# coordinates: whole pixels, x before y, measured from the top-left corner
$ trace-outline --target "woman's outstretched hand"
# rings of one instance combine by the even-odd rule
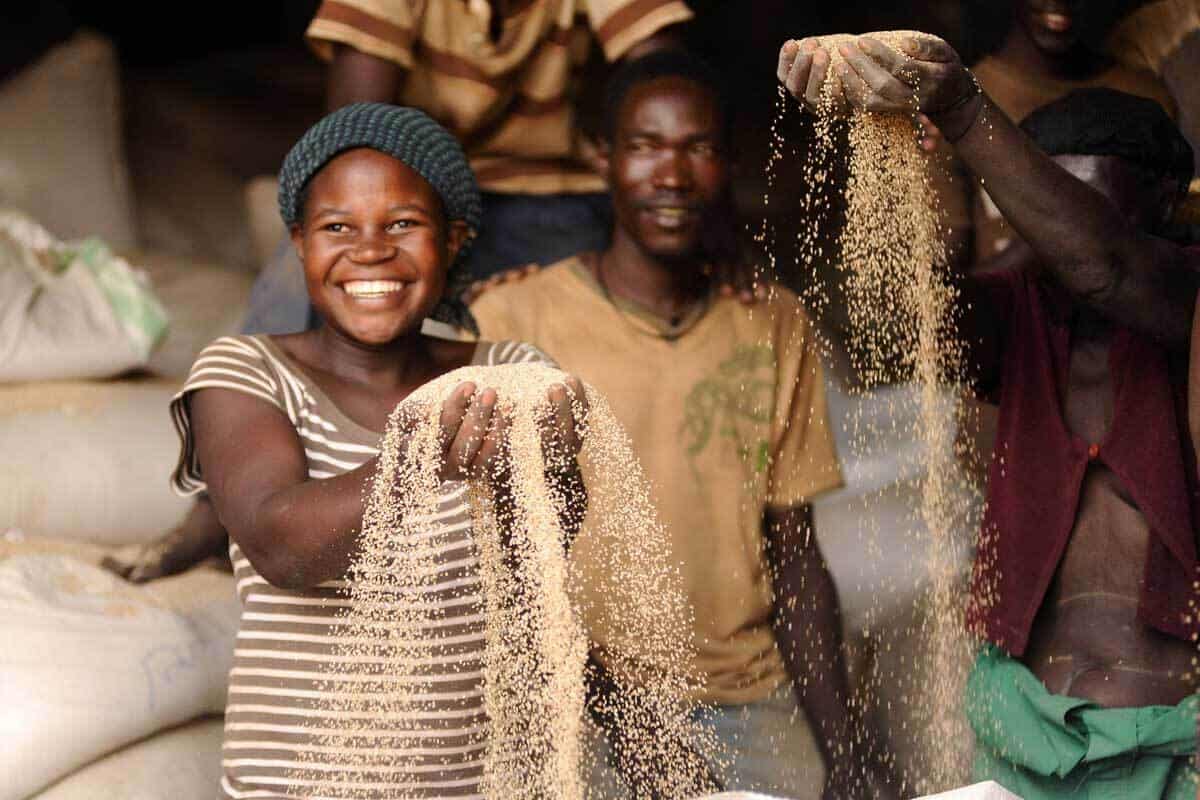
[[[473,382],[465,382],[456,387],[443,403],[440,418],[443,447],[441,479],[449,481],[482,478],[493,481],[502,479],[503,463],[500,459],[511,424],[510,416],[502,410],[497,392],[492,388],[479,389]],[[586,394],[578,378],[569,375],[563,383],[551,386],[547,391],[550,412],[541,421],[541,440],[548,470],[557,473],[572,472],[575,467],[575,458],[582,444],[582,431],[588,409]]]

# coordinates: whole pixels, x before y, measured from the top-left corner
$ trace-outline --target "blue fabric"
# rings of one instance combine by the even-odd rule
[[[791,798],[810,797],[819,794],[822,783],[823,769],[805,717],[790,681],[783,684],[764,700],[748,704],[703,707],[693,711],[693,717],[713,734],[719,743],[722,757],[730,762],[723,769],[715,768],[726,791],[746,791]],[[589,733],[591,772],[588,779],[589,796],[601,800],[612,800],[629,796],[611,763],[611,752],[603,733],[593,724]]]
[[[476,239],[464,265],[474,278],[485,278],[498,272],[532,263],[548,265],[579,252],[604,249],[609,242],[612,222],[611,204],[607,194],[531,196],[484,193],[482,235]],[[248,311],[241,332],[245,334],[285,334],[316,327],[317,318],[310,308],[301,265],[290,240],[286,236],[257,278],[251,292]]]
[[[303,269],[290,238],[285,236],[280,242],[268,263],[262,268],[252,287],[246,316],[242,324],[241,333],[277,335],[302,331],[314,327],[316,317],[311,308],[305,282]]]
[[[606,249],[611,236],[612,222],[611,201],[606,193],[564,194],[542,196],[483,193],[484,215],[480,233],[466,259],[466,268],[475,279],[482,279],[511,268],[531,264],[549,265],[578,253]]]

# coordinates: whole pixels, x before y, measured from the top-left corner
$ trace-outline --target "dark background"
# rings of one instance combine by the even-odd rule
[[[39,0],[0,6],[0,82],[81,27],[98,30],[114,42],[121,66],[122,127],[139,207],[166,208],[177,218],[206,219],[214,207],[237,213],[239,183],[276,170],[288,148],[324,111],[324,67],[305,45],[302,35],[320,0],[213,0],[204,4],[181,3],[152,5],[78,0]],[[767,215],[783,230],[792,211],[786,192],[768,207],[763,203],[769,131],[776,109],[775,63],[783,40],[824,33],[898,29],[921,29],[947,38],[969,64],[998,44],[1009,24],[1009,0],[918,0],[897,3],[878,0],[833,0],[824,4],[798,0],[686,0],[698,16],[689,29],[690,46],[719,68],[732,88],[736,112],[736,194],[749,232],[759,227]],[[603,79],[603,65],[586,73],[580,88],[581,123],[584,129],[595,128]],[[1114,19],[1140,0],[1073,0],[1095,19]],[[804,114],[790,114],[779,131],[792,147],[806,137]],[[788,159],[780,168],[780,185],[798,185],[800,160]],[[783,236],[777,254],[780,265],[794,262]]]
[[[0,79],[14,72],[81,25],[101,31],[116,43],[126,80],[135,94],[140,83],[168,81],[178,88],[222,100],[244,114],[247,126],[274,128],[285,142],[296,135],[322,111],[323,70],[302,42],[303,31],[318,6],[318,0],[217,0],[203,4],[100,3],[93,0],[38,0],[32,3],[8,3],[0,13]],[[798,0],[688,0],[698,17],[691,33],[691,46],[718,65],[736,87],[742,113],[752,122],[773,105],[774,87],[771,78],[779,45],[788,37],[844,31],[920,29],[945,37],[971,62],[997,43],[1007,24],[1006,0],[916,0],[901,3],[876,0],[837,0],[825,4]],[[281,154],[277,145],[235,155],[237,172],[271,172]],[[1114,13],[1138,0],[1076,0],[1094,10],[1102,6]]]

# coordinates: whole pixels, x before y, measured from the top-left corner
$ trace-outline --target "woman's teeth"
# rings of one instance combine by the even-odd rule
[[[405,284],[401,281],[385,280],[361,280],[359,281],[349,281],[343,284],[343,288],[346,293],[356,297],[379,297],[402,290]]]

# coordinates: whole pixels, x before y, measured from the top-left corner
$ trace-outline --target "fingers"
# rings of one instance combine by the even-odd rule
[[[124,579],[128,580],[130,575],[136,568],[136,564],[122,561],[112,556],[104,556],[101,561],[100,566],[104,569],[114,573]]]
[[[467,476],[475,463],[491,425],[491,420],[497,396],[495,390],[488,388],[476,394],[476,385],[470,381],[457,386],[443,404],[440,418],[443,446],[443,479],[460,479]]]
[[[782,83],[786,84],[788,76],[790,72],[799,49],[799,41],[789,39],[781,46],[777,67],[777,79]]]
[[[815,108],[820,98],[820,90],[826,78],[829,62],[828,55],[815,39],[809,38],[799,41],[788,41],[781,49],[780,61],[777,74],[789,92],[797,99],[811,108]]]
[[[471,462],[467,467],[468,474],[475,476],[482,474],[491,480],[500,477],[497,473],[497,468],[500,463],[500,459],[511,425],[511,418],[501,410],[495,409],[491,415],[489,424],[478,451]]]
[[[459,433],[466,413],[476,390],[475,384],[471,382],[465,382],[458,385],[450,395],[443,403],[440,418],[440,424],[443,442],[448,446],[455,440]]]
[[[811,54],[811,66],[808,73],[808,79],[804,91],[804,99],[811,109],[817,107],[821,99],[821,91],[828,74],[830,63],[830,57],[828,51],[810,40],[808,44]]]
[[[887,73],[897,78],[907,71],[911,74],[913,67],[912,60],[905,54],[899,52],[870,36],[861,36],[848,47],[852,51],[856,49],[867,56],[877,64]],[[911,95],[911,88],[906,86],[904,90]]]
[[[870,102],[871,90],[853,68],[847,63],[843,63],[837,68],[836,75],[839,81],[838,88],[838,96],[844,104],[852,108],[865,110]]]
[[[909,37],[900,42],[900,49],[904,54],[916,59],[923,61],[947,63],[956,63],[960,61],[958,54],[948,43],[937,37],[925,35],[918,37]]]
[[[789,67],[782,77],[786,89],[798,100],[806,102],[805,95],[811,67],[811,52],[801,47],[800,43],[792,42],[791,44],[795,46]]]
[[[471,404],[464,417],[459,432],[448,451],[451,463],[455,465],[465,474],[471,474],[492,422],[492,418],[497,396],[495,389],[488,388],[483,390]]]
[[[850,43],[840,46],[839,50],[850,70],[842,73],[843,80],[852,90],[846,94],[847,98],[859,108],[875,112],[888,112],[911,111],[914,101],[914,89],[874,58],[883,50],[891,54],[886,61],[897,71],[905,69],[903,58],[885,46],[863,37],[861,47],[856,43]],[[872,54],[868,56],[867,49],[872,49]]]
[[[585,422],[588,408],[587,398],[582,383],[575,376],[569,376],[566,380],[566,386],[553,386],[548,393],[554,414],[555,434],[557,442],[564,450],[563,456],[573,458],[578,452],[581,445],[581,436],[580,429]],[[578,419],[576,415],[577,409],[579,413]]]
[[[934,152],[940,146],[943,136],[940,130],[924,113],[917,115],[917,121],[921,130],[921,139],[920,143],[922,148],[925,152]]]
[[[486,388],[476,393],[475,383],[467,382],[458,386],[444,402],[440,418],[444,444],[442,477],[446,480],[459,480],[472,477],[498,478],[494,468],[501,463],[505,445],[512,423],[510,416],[497,406],[499,396],[494,388]],[[584,384],[575,376],[567,376],[562,383],[552,385],[547,391],[549,408],[542,425],[542,440],[548,468],[562,470],[570,468],[581,446],[589,407]]]
[[[548,412],[540,423],[543,453],[548,471],[559,473],[571,470],[582,443],[581,430],[587,415],[587,399],[582,384],[576,378],[568,377],[564,383],[552,385],[546,392],[549,405]]]

